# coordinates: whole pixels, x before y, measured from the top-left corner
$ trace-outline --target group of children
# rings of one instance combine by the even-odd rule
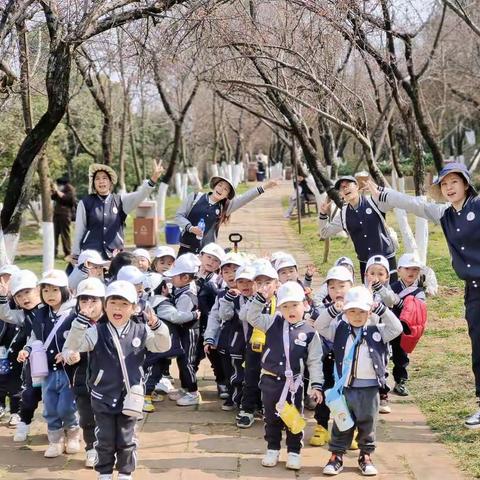
[[[283,430],[286,430],[287,469],[300,470],[304,423],[302,415],[304,404],[315,410],[316,426],[309,443],[314,446],[329,444],[331,456],[323,471],[326,475],[336,475],[343,469],[343,455],[348,448],[359,448],[358,465],[363,475],[376,475],[371,456],[375,448],[375,427],[378,412],[389,413],[387,377],[389,357],[393,362],[394,393],[407,396],[408,356],[400,342],[405,327],[399,319],[407,296],[425,301],[420,279],[421,264],[412,253],[401,256],[398,266],[399,280],[389,285],[389,260],[377,254],[368,260],[364,286],[355,286],[353,261],[343,256],[327,273],[323,287],[316,293],[310,288],[315,269],[310,265],[301,280],[296,260],[286,252],[273,252],[268,259],[228,251],[214,243],[208,243],[197,256],[190,252],[178,257],[171,247],[158,247],[152,255],[144,249],[120,253],[109,263],[97,251],[84,250],[70,276],[59,270],[47,271],[39,281],[32,272],[9,265],[0,269],[0,417],[6,414],[6,397],[11,411],[7,426],[15,428],[14,441],[26,441],[34,413],[42,399],[49,442],[45,457],[79,452],[81,429],[85,443],[87,467],[94,467],[101,480],[111,480],[114,468],[119,472],[118,480],[129,480],[135,468],[136,452],[135,426],[139,416],[155,410],[154,402],[163,400],[164,393],[181,408],[202,402],[197,380],[199,364],[206,356],[212,367],[223,410],[236,412],[235,424],[240,428],[251,428],[257,416],[264,419],[267,450],[261,464],[270,468],[278,463]],[[177,363],[180,387],[175,389],[170,372],[172,358]],[[344,402],[347,411],[339,412],[334,396]],[[331,415],[334,421],[330,434],[327,428]]]

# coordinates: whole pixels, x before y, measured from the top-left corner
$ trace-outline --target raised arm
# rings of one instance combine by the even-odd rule
[[[251,189],[241,195],[235,196],[230,203],[227,212],[227,216],[245,205],[259,196],[267,190],[274,187],[278,185],[278,180],[271,180],[259,186]]]
[[[250,303],[246,314],[246,318],[247,322],[255,328],[257,328],[262,331],[266,332],[270,327],[273,324],[275,316],[274,315],[266,314],[262,313],[266,305],[266,301],[264,297],[259,294],[257,294]]]

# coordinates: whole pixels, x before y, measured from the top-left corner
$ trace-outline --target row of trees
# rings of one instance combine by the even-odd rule
[[[479,104],[479,1],[447,0],[377,0],[370,2],[355,0],[193,0],[189,1],[117,0],[0,0],[0,167],[5,172],[1,226],[8,242],[17,241],[21,216],[38,186],[43,195],[43,222],[51,221],[48,198],[49,179],[67,169],[78,186],[85,185],[87,165],[95,159],[118,168],[121,189],[129,189],[144,177],[154,156],[163,158],[167,168],[162,182],[168,184],[176,170],[194,166],[203,174],[211,163],[242,161],[247,153],[262,149],[281,161],[287,161],[298,146],[317,184],[335,198],[331,180],[346,160],[351,171],[366,167],[378,183],[385,183],[386,165],[401,178],[408,171],[414,174],[416,192],[423,195],[427,168],[439,169],[448,157],[463,157],[474,171],[480,157],[477,147]]]

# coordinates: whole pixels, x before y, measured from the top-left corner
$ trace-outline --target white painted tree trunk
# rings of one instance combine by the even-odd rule
[[[408,222],[407,214],[404,210],[394,209],[394,211],[399,228],[402,238],[404,247],[404,251],[410,253],[418,253],[417,244],[411,228]],[[404,177],[398,178],[394,170],[392,170],[392,187],[403,193],[405,192],[405,181]]]
[[[156,199],[157,207],[157,214],[159,221],[165,221],[166,217],[165,211],[166,199],[168,188],[168,184],[166,184],[162,182],[159,186],[157,195]]]
[[[183,201],[184,199],[182,196],[182,174],[180,173],[176,173],[175,176],[175,190],[178,197]]]
[[[53,269],[55,265],[54,248],[54,226],[53,222],[42,222],[43,251],[43,272]]]
[[[1,230],[0,228],[0,266],[11,263],[9,257],[7,253],[4,237],[2,228]]]
[[[243,166],[240,164],[234,164],[233,169],[232,182],[235,188],[236,188],[241,181],[243,177]]]
[[[5,250],[10,264],[14,262],[17,251],[20,235],[19,233],[15,233],[11,234],[5,234],[3,238],[4,238]]]
[[[217,176],[219,175],[219,171],[218,164],[215,163],[210,165],[210,175],[213,176]]]
[[[233,170],[235,165],[234,162],[231,162],[227,164],[227,178],[231,181],[233,181]]]
[[[415,233],[416,241],[418,249],[418,255],[422,263],[426,264],[427,257],[428,239],[428,235],[429,229],[428,224],[428,220],[416,216],[416,228]],[[422,200],[426,200],[426,196],[421,196]]]
[[[283,167],[281,163],[279,162],[270,168],[270,178],[274,179],[283,178]]]
[[[182,177],[182,200],[184,200],[188,195],[188,191],[189,177],[187,173],[184,173]]]

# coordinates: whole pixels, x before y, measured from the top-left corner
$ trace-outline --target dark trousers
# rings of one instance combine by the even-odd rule
[[[392,348],[393,374],[394,379],[396,383],[398,383],[403,380],[408,380],[408,375],[407,368],[409,364],[409,360],[408,355],[402,348],[400,344],[401,339],[401,335],[392,340],[390,344]]]
[[[229,392],[230,398],[237,406],[240,406],[242,402],[243,385],[245,376],[245,371],[243,365],[244,361],[243,357],[239,356],[234,357],[224,352],[221,357],[226,380],[226,384]]]
[[[21,371],[14,370],[6,375],[0,375],[0,406],[5,407],[6,400],[7,396],[10,400],[10,414],[19,413],[22,389]]]
[[[246,348],[245,361],[245,367],[243,392],[241,405],[241,409],[246,412],[253,414],[257,409],[261,408],[262,402],[261,394],[259,386],[261,366],[261,362],[262,352],[253,352],[249,343]]]
[[[179,334],[180,342],[185,353],[177,358],[177,364],[179,372],[181,387],[188,392],[195,392],[198,390],[196,373],[197,367],[196,358],[197,360],[197,346],[199,334],[198,328],[182,328],[179,329]]]
[[[216,349],[213,349],[206,355],[204,351],[204,339],[203,334],[200,334],[198,340],[197,344],[196,359],[196,369],[198,372],[199,365],[202,359],[206,357],[209,359],[215,378],[216,383],[219,384],[226,385],[226,378],[223,366],[221,355]]]
[[[21,395],[20,412],[21,421],[28,425],[30,424],[32,420],[39,403],[42,399],[42,388],[29,385],[23,390]]]
[[[116,469],[121,473],[126,474],[130,474],[135,470],[136,464],[136,443],[134,437],[134,432],[137,419],[120,413],[110,413],[103,405],[97,406],[97,401],[92,401],[92,408],[94,412],[96,426],[95,431],[96,440],[94,446],[98,456],[98,460],[94,470],[100,474],[112,474],[116,461]]]
[[[333,353],[329,353],[323,357],[323,368],[324,382],[323,387],[324,391],[328,389],[333,387],[334,383],[334,364]],[[323,396],[322,402],[318,404],[315,409],[314,416],[316,422],[327,430],[328,430],[328,424],[330,416],[330,410],[325,402],[325,396]]]
[[[95,420],[94,415],[91,404],[91,398],[89,392],[84,394],[75,394],[75,398],[78,412],[79,416],[79,424],[82,429],[83,433],[83,438],[86,445],[84,450],[90,450],[94,448],[95,436]]]
[[[475,287],[471,282],[467,282],[465,286],[465,315],[468,327],[468,333],[471,341],[472,355],[472,368],[475,380],[475,391],[477,399],[480,399],[480,324],[479,320],[480,314],[480,287]],[[480,286],[480,281],[475,284]]]
[[[158,359],[146,368],[147,375],[146,373],[145,391],[147,395],[151,395],[154,392],[156,384],[160,381],[163,376],[163,372],[168,368],[169,364],[169,360],[165,358]]]
[[[332,453],[343,455],[351,445],[355,429],[358,429],[357,440],[361,453],[370,454],[375,450],[376,423],[378,415],[379,401],[379,394],[378,387],[367,387],[363,388],[344,388],[343,392],[351,415],[355,425],[350,429],[342,432],[337,427],[335,422],[333,423],[329,448]]]
[[[396,257],[392,257],[387,259],[389,263],[390,269],[390,276],[389,283],[391,284],[397,281],[398,280],[397,267]],[[367,262],[360,261],[360,267],[361,279],[362,283],[364,283],[365,277],[365,273]]]
[[[57,256],[59,248],[59,237],[60,237],[62,244],[64,255],[67,256],[71,254],[71,243],[70,226],[71,222],[70,218],[62,216],[54,216],[53,218],[54,228],[55,256]]]
[[[285,383],[285,379],[279,380],[275,377],[263,374],[261,378],[260,385],[264,409],[265,435],[264,437],[267,443],[267,449],[276,450],[281,450],[282,431],[286,429],[286,439],[287,451],[293,453],[300,453],[302,445],[303,433],[294,434],[287,428],[276,410],[276,406],[281,396]],[[303,387],[301,384],[294,397],[294,403],[301,414],[303,411]],[[289,393],[287,399],[291,404],[291,397]]]

